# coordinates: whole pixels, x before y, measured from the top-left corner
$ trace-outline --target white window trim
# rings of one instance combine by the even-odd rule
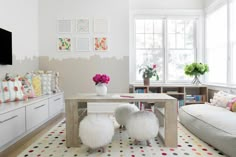
[[[204,55],[202,53],[204,49],[203,48],[203,42],[202,43],[199,41],[203,41],[203,30],[204,23],[203,21],[204,17],[204,13],[202,10],[194,9],[191,10],[187,9],[170,9],[172,10],[166,9],[159,9],[151,10],[153,9],[150,9],[146,10],[131,10],[129,16],[130,25],[129,30],[129,41],[130,45],[129,52],[130,50],[129,57],[129,82],[132,83],[141,83],[141,81],[137,81],[136,78],[136,62],[135,57],[136,59],[135,48],[135,20],[138,16],[139,18],[144,17],[149,17],[162,18],[166,19],[168,18],[172,19],[176,18],[187,19],[191,18],[191,19],[195,18],[198,19],[196,25],[199,28],[195,29],[198,31],[195,36],[196,38],[195,42],[196,40],[195,60],[201,62],[203,62],[203,57]],[[167,58],[168,57],[164,56],[164,62],[163,64],[165,71],[163,71],[164,77],[163,75],[163,80],[162,82],[158,81],[158,83],[182,83],[186,83],[186,81],[177,81],[179,82],[173,81],[169,81],[167,82]],[[165,51],[167,51],[166,45],[164,45],[164,50],[163,55],[166,55]],[[163,37],[163,42],[167,43],[166,40],[168,39],[164,38]],[[166,25],[166,22],[164,22],[164,25]],[[166,34],[168,32],[164,32],[166,36]],[[157,80],[156,82],[153,83],[157,83]],[[196,52],[198,51],[199,53]]]

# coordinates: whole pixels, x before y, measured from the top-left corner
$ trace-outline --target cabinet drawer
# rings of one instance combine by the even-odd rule
[[[26,131],[25,128],[25,108],[22,108],[0,115],[0,147],[1,147],[9,142],[13,140],[17,137],[21,135]]]
[[[45,101],[41,101],[37,103],[30,105],[26,107],[26,122],[27,130],[28,130],[36,126],[42,122],[48,119],[48,100],[43,100]]]
[[[62,93],[61,95],[56,96],[49,99],[49,115],[50,117],[55,115],[60,112],[61,112],[61,111],[63,108],[64,101]]]

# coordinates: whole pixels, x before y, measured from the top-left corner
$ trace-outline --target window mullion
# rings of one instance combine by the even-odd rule
[[[193,33],[194,37],[193,38],[194,42],[193,40],[194,52],[194,61],[197,62],[198,60],[198,56],[199,58],[198,53],[198,48],[197,37],[198,39],[197,34],[197,23],[195,18],[194,23]]]
[[[164,60],[164,64],[163,66],[164,68],[163,73],[163,77],[164,83],[166,83],[168,79],[167,72],[168,74],[168,68],[167,55],[168,57],[167,52],[168,51],[167,44],[167,20],[165,17],[163,20],[163,34],[162,32],[163,40],[163,53],[162,51],[164,59],[162,60]]]
[[[229,0],[227,0],[227,70],[228,68],[227,73],[227,83],[228,85],[233,83],[232,78],[232,74],[233,70],[232,67],[234,67],[230,65],[232,65],[231,54],[232,54],[231,51],[231,35],[230,31],[231,33],[230,18],[231,18],[230,13],[230,4]]]

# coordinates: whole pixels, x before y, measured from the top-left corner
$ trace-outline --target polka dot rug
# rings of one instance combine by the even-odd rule
[[[66,147],[65,132],[65,120],[61,122],[21,153],[18,157],[226,157],[223,153],[209,145],[203,142],[193,135],[180,124],[178,124],[178,148],[166,148],[158,137],[152,140],[151,141],[151,146],[146,146],[144,143],[139,145],[134,145],[133,140],[128,136],[126,131],[118,128],[116,129],[115,134],[111,143],[106,147],[106,152],[102,153],[100,148],[89,153],[87,147],[83,145],[77,148]]]

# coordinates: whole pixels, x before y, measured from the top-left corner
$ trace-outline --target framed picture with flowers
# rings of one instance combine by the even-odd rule
[[[57,42],[57,50],[63,52],[63,51],[66,52],[70,52],[71,50],[71,37],[58,37]]]
[[[108,51],[109,50],[108,39],[107,37],[94,37],[94,51]]]

